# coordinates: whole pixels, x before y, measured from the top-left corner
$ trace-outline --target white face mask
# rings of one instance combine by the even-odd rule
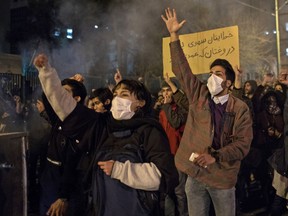
[[[132,101],[128,99],[125,99],[117,96],[115,97],[114,97],[112,101],[112,105],[110,111],[112,112],[112,116],[117,120],[124,120],[131,119],[132,117],[135,113],[136,112],[132,111],[131,110]]]
[[[220,93],[223,89],[221,85],[221,84],[223,81],[223,79],[213,74],[208,78],[207,82],[207,86],[209,91],[212,96],[214,96]]]

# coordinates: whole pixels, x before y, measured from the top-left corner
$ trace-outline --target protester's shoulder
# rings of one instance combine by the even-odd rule
[[[246,103],[241,99],[240,99],[237,97],[231,94],[229,95],[231,96],[229,96],[231,100],[232,100],[234,104],[234,108],[236,109],[240,109],[249,110],[249,108],[247,104],[248,103]]]
[[[73,111],[70,114],[67,118],[68,119],[74,118],[76,116],[80,117],[84,122],[84,119],[94,121],[96,119],[98,119],[99,122],[101,118],[102,119],[106,119],[108,116],[108,114],[104,114],[95,112],[94,110],[90,109],[84,105],[80,104],[77,104],[77,105]]]
[[[150,132],[159,133],[165,134],[165,131],[164,131],[162,126],[158,120],[152,117],[149,117],[144,120],[142,125],[140,126],[138,130],[142,131],[147,133],[148,131],[148,135],[152,133]]]

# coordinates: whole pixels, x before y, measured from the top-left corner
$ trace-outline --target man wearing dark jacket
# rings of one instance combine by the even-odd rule
[[[77,174],[76,167],[81,155],[73,150],[73,142],[62,133],[62,128],[61,126],[62,122],[58,117],[52,108],[45,95],[42,98],[45,109],[47,119],[52,126],[50,136],[47,153],[47,158],[46,165],[40,180],[41,188],[40,211],[41,216],[46,214],[53,215],[61,214],[65,212],[69,216],[76,216],[80,214],[84,211],[85,199],[81,189],[80,178]],[[80,82],[73,79],[64,79],[61,83],[64,88],[71,94],[78,103],[83,104],[87,94],[85,86]],[[67,209],[67,205],[70,207]],[[69,162],[67,161],[69,157]]]

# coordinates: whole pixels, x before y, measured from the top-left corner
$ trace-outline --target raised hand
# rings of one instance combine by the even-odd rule
[[[243,71],[237,66],[239,65],[235,65],[233,69],[236,76],[241,77],[243,75]]]
[[[235,65],[233,69],[235,74],[235,78],[234,85],[237,89],[240,89],[242,86],[242,79],[243,71],[237,66],[239,65]]]
[[[84,77],[80,74],[76,73],[78,74],[73,75],[75,76],[70,77],[70,79],[73,79],[79,82],[83,83],[84,81]]]
[[[165,82],[169,84],[171,81],[169,76],[167,72],[166,71],[164,78]]]
[[[34,65],[38,70],[44,67],[47,67],[49,65],[48,62],[48,57],[44,54],[39,54],[34,60]]]
[[[166,17],[163,15],[161,15],[161,17],[166,24],[166,26],[170,34],[177,33],[182,27],[186,21],[187,20],[184,20],[179,23],[178,19],[177,18],[176,10],[175,9],[171,10],[170,8],[166,8],[165,11]]]
[[[122,79],[122,76],[119,69],[117,69],[115,75],[114,76],[114,80],[117,85]]]

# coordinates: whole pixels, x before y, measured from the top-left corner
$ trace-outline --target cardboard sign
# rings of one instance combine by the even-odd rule
[[[236,65],[240,66],[239,63],[239,45],[238,26],[233,26],[231,27],[221,28],[213,30],[205,31],[191,34],[181,35],[180,36],[181,45],[186,57],[193,72],[193,74],[199,74],[208,73],[211,64],[215,59],[219,58],[228,60],[233,67]],[[174,77],[172,70],[170,51],[169,42],[170,44],[170,37],[165,37],[167,38],[163,38],[163,76],[168,72],[170,77]]]

